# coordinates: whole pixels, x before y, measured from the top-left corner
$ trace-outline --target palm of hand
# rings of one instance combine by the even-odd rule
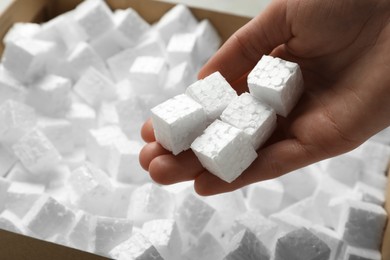
[[[175,183],[179,181],[195,179],[195,187],[199,194],[209,195],[233,190],[254,182],[275,177],[317,161],[352,149],[381,129],[390,124],[390,105],[387,104],[390,99],[390,75],[387,71],[390,66],[390,35],[390,7],[387,1],[335,1],[277,0],[260,16],[253,20],[226,43],[224,47],[213,57],[200,73],[202,77],[218,69],[231,82],[237,82],[254,66],[261,55],[268,53],[300,63],[305,83],[305,93],[292,113],[286,118],[279,118],[277,130],[266,147],[258,150],[258,159],[233,183],[226,183],[203,169],[192,152],[188,151],[175,157],[154,142],[150,143],[143,149],[140,158],[142,164],[156,181],[165,184]],[[151,124],[149,122],[144,125],[143,135],[148,142],[154,140]],[[237,62],[243,65],[237,70]]]

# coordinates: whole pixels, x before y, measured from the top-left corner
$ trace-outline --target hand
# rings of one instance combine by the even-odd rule
[[[195,190],[202,195],[209,195],[231,191],[252,183],[276,177],[323,159],[337,155],[355,148],[371,136],[390,124],[390,0],[276,0],[269,5],[266,10],[234,34],[201,70],[199,77],[203,78],[215,71],[220,71],[238,92],[247,91],[246,76],[263,54],[268,54],[296,62],[301,66],[305,85],[305,92],[295,108],[287,118],[278,118],[278,128],[265,146],[258,150],[258,157],[250,167],[232,183],[226,183],[203,168],[191,150],[174,156],[155,142],[151,121],[146,122],[142,130],[142,135],[147,143],[140,155],[140,162],[156,182],[163,184],[170,184],[187,180],[194,180]]]

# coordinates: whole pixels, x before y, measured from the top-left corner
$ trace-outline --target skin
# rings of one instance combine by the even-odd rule
[[[258,157],[250,167],[232,183],[226,183],[213,175],[203,168],[191,150],[174,156],[155,141],[151,120],[147,121],[142,128],[142,136],[147,143],[141,152],[140,163],[157,183],[170,184],[188,180],[194,180],[195,190],[201,195],[211,195],[231,191],[255,182],[277,177],[304,166],[348,151],[356,147],[376,133],[390,125],[390,0],[274,0],[263,12],[234,34],[209,61],[199,73],[199,79],[219,70],[239,93],[246,91],[246,76],[264,53],[299,63],[304,79],[305,91],[297,105],[287,118],[278,117],[278,128],[265,146],[258,150]]]

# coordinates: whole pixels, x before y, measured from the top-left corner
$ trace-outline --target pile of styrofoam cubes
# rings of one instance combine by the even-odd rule
[[[138,155],[143,144],[139,136],[141,125],[150,115],[150,109],[163,101],[186,91],[186,87],[196,81],[196,73],[202,65],[219,47],[220,39],[211,24],[206,20],[198,22],[185,6],[179,5],[173,8],[154,25],[149,25],[133,9],[111,11],[103,1],[87,0],[75,9],[44,24],[15,24],[4,39],[6,45],[0,72],[0,218],[0,228],[117,259],[164,259],[168,260],[229,259],[325,260],[380,259],[379,249],[387,216],[384,210],[387,165],[390,154],[390,135],[388,129],[352,152],[299,170],[277,179],[261,182],[233,192],[210,197],[197,197],[190,182],[165,187],[154,184],[138,164]],[[258,146],[260,141],[255,139],[253,145]],[[243,105],[249,99],[244,94]],[[218,73],[211,77],[221,77]]]

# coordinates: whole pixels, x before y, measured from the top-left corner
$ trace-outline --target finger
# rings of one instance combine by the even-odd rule
[[[281,0],[277,0],[272,2],[262,13],[240,29],[232,36],[228,40],[200,71],[199,78],[202,78],[218,70],[226,78],[228,82],[234,82],[247,72],[253,68],[262,55],[268,54],[276,47],[283,43],[287,42],[292,36],[291,30],[286,18],[286,13],[287,9],[286,5],[288,1]]]
[[[192,151],[188,149],[188,151],[183,152],[176,156],[171,154],[167,154],[161,155],[153,159],[149,167],[149,172],[152,179],[158,183],[167,185],[179,182],[184,181],[192,180],[200,174],[205,171],[203,167]]]
[[[325,154],[315,148],[314,147],[302,144],[297,139],[287,139],[269,146],[263,149],[258,152],[258,157],[247,170],[234,181],[230,183],[225,182],[207,171],[199,175],[195,180],[195,189],[198,194],[206,196],[227,192],[229,192],[253,183],[277,177],[325,158]]]
[[[151,142],[151,143],[146,144],[140,152],[139,156],[139,160],[142,167],[147,171],[149,170],[149,167],[152,160],[157,157],[165,154],[169,154],[170,152],[162,147],[159,143],[155,142]]]
[[[152,121],[151,119],[148,119],[144,124],[142,127],[141,132],[141,136],[145,142],[150,143],[150,142],[154,142],[156,140],[155,137],[153,128]]]

